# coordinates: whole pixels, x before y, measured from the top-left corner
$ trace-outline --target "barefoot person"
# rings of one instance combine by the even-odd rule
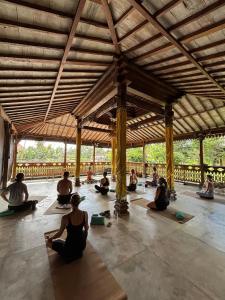
[[[146,187],[151,186],[156,187],[158,184],[158,177],[159,179],[158,173],[156,167],[153,167],[152,180],[153,181],[146,181],[145,186]]]
[[[58,195],[57,201],[58,201],[60,205],[64,205],[69,203],[72,191],[72,181],[68,179],[69,177],[69,172],[65,171],[63,176],[64,178],[58,182],[57,186],[57,190],[59,194]]]
[[[150,202],[148,205],[149,208],[157,210],[161,210],[161,211],[166,209],[169,204],[169,202],[167,194],[167,184],[166,180],[162,177],[160,178],[159,179],[158,184],[159,184],[156,191],[155,196],[155,197],[154,201]]]
[[[214,199],[214,186],[213,182],[212,177],[211,175],[207,175],[207,178],[205,182],[201,191],[196,193],[202,198],[210,199]]]
[[[2,198],[6,201],[8,202],[8,209],[11,210],[18,211],[22,211],[30,209],[34,210],[38,201],[34,200],[32,201],[28,201],[29,193],[28,195],[27,185],[22,182],[24,179],[24,174],[19,172],[16,176],[15,182],[10,185],[6,188],[5,188],[1,194]],[[9,200],[6,196],[9,191]]]
[[[96,185],[95,184],[95,189],[103,195],[106,195],[108,193],[109,189],[109,179],[107,177],[107,172],[105,172],[103,173],[103,177],[100,181],[100,186]]]
[[[86,240],[88,233],[89,226],[88,225],[88,215],[86,211],[81,211],[78,207],[80,203],[81,199],[78,193],[72,195],[70,202],[72,206],[72,212],[68,214],[63,216],[61,220],[61,225],[59,231],[52,236],[53,237],[48,237],[47,245],[58,253],[66,262],[70,262],[76,259],[81,258],[84,250],[86,246]],[[59,239],[63,233],[66,228],[67,232],[67,236],[65,240]]]
[[[86,183],[91,184],[95,182],[95,181],[92,177],[93,175],[93,173],[90,166],[89,169],[87,173],[87,176]]]
[[[130,179],[129,186],[127,188],[128,191],[136,191],[136,189],[138,181],[137,177],[135,173],[135,170],[133,169],[131,170]]]

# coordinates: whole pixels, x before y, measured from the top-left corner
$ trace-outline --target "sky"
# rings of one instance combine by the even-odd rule
[[[21,145],[26,148],[30,147],[31,146],[35,146],[37,142],[38,141],[30,140],[22,140],[18,143]],[[46,146],[51,145],[55,148],[60,147],[64,148],[64,143],[62,142],[50,142],[44,141],[44,145]],[[67,148],[74,147],[75,147],[75,145],[69,144],[68,143]]]

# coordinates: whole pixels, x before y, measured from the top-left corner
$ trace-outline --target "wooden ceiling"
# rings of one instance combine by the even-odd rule
[[[163,117],[164,107],[167,102],[174,102],[175,119],[174,126],[175,138],[186,138],[193,137],[200,132],[212,134],[224,134],[225,127],[225,0],[153,0],[149,1],[125,0],[69,0],[61,1],[55,0],[27,1],[11,0],[0,0],[0,104],[20,135],[24,136],[75,140],[75,120],[72,114],[79,115],[83,120],[83,130],[82,137],[83,143],[98,143],[106,145],[110,144],[111,124],[115,118],[115,97],[117,92],[115,80],[118,61],[117,57],[122,57],[127,72],[128,86],[128,121],[127,140],[128,144],[140,144],[144,142],[161,141],[164,136],[164,124]]]

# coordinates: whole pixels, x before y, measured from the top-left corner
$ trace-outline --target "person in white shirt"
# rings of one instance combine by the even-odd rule
[[[2,198],[6,201],[8,202],[8,210],[21,211],[29,209],[30,209],[34,210],[38,201],[36,200],[28,201],[29,193],[28,195],[27,185],[22,182],[24,179],[24,174],[19,172],[16,176],[15,182],[11,184],[6,188],[5,188],[1,194]],[[7,193],[9,193],[9,198],[6,197]]]

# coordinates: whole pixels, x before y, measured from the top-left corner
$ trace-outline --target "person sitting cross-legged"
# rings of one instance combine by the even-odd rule
[[[69,203],[70,201],[72,190],[72,181],[68,179],[69,177],[69,172],[65,171],[63,176],[64,178],[58,182],[57,186],[58,196],[57,201],[58,201],[60,205],[64,205]]]
[[[100,186],[96,185],[95,184],[95,189],[103,195],[106,195],[108,193],[109,189],[109,184],[110,186],[109,179],[107,177],[107,172],[105,172],[103,173],[103,177],[100,181]]]
[[[127,191],[132,191],[130,192],[134,191],[132,192],[136,191],[136,189],[138,181],[137,177],[135,173],[135,170],[133,169],[131,170],[130,179],[129,186],[127,187]]]
[[[207,178],[205,182],[201,191],[196,193],[202,198],[209,199],[214,199],[214,186],[213,182],[212,177],[211,175],[207,175]]]
[[[86,241],[88,233],[89,226],[88,225],[88,215],[86,211],[82,211],[78,208],[81,200],[80,196],[77,192],[71,196],[70,202],[72,207],[72,212],[68,214],[63,216],[61,220],[61,225],[59,231],[51,237],[47,237],[47,245],[55,251],[68,263],[76,259],[81,258],[84,250],[86,246]],[[67,232],[67,236],[65,240],[59,239],[63,233],[66,228]]]
[[[96,182],[92,177],[93,175],[93,173],[90,166],[89,169],[87,173],[87,176],[86,183],[91,184],[95,182]]]
[[[153,167],[152,180],[153,181],[146,181],[145,186],[146,187],[151,186],[156,187],[158,183],[158,177],[159,179],[158,173],[156,167]]]
[[[158,182],[158,186],[155,195],[155,197],[154,201],[150,202],[147,206],[151,209],[159,210],[161,211],[166,209],[169,204],[167,189],[167,184],[166,180],[162,177],[160,177]]]
[[[2,191],[1,195],[4,200],[8,202],[8,208],[9,210],[13,210],[16,212],[20,211],[24,211],[30,209],[34,210],[35,209],[38,202],[37,200],[28,200],[29,194],[28,195],[27,185],[22,182],[24,179],[24,174],[19,172],[16,176],[15,182],[11,184],[6,188]],[[9,200],[6,196],[9,191]]]

